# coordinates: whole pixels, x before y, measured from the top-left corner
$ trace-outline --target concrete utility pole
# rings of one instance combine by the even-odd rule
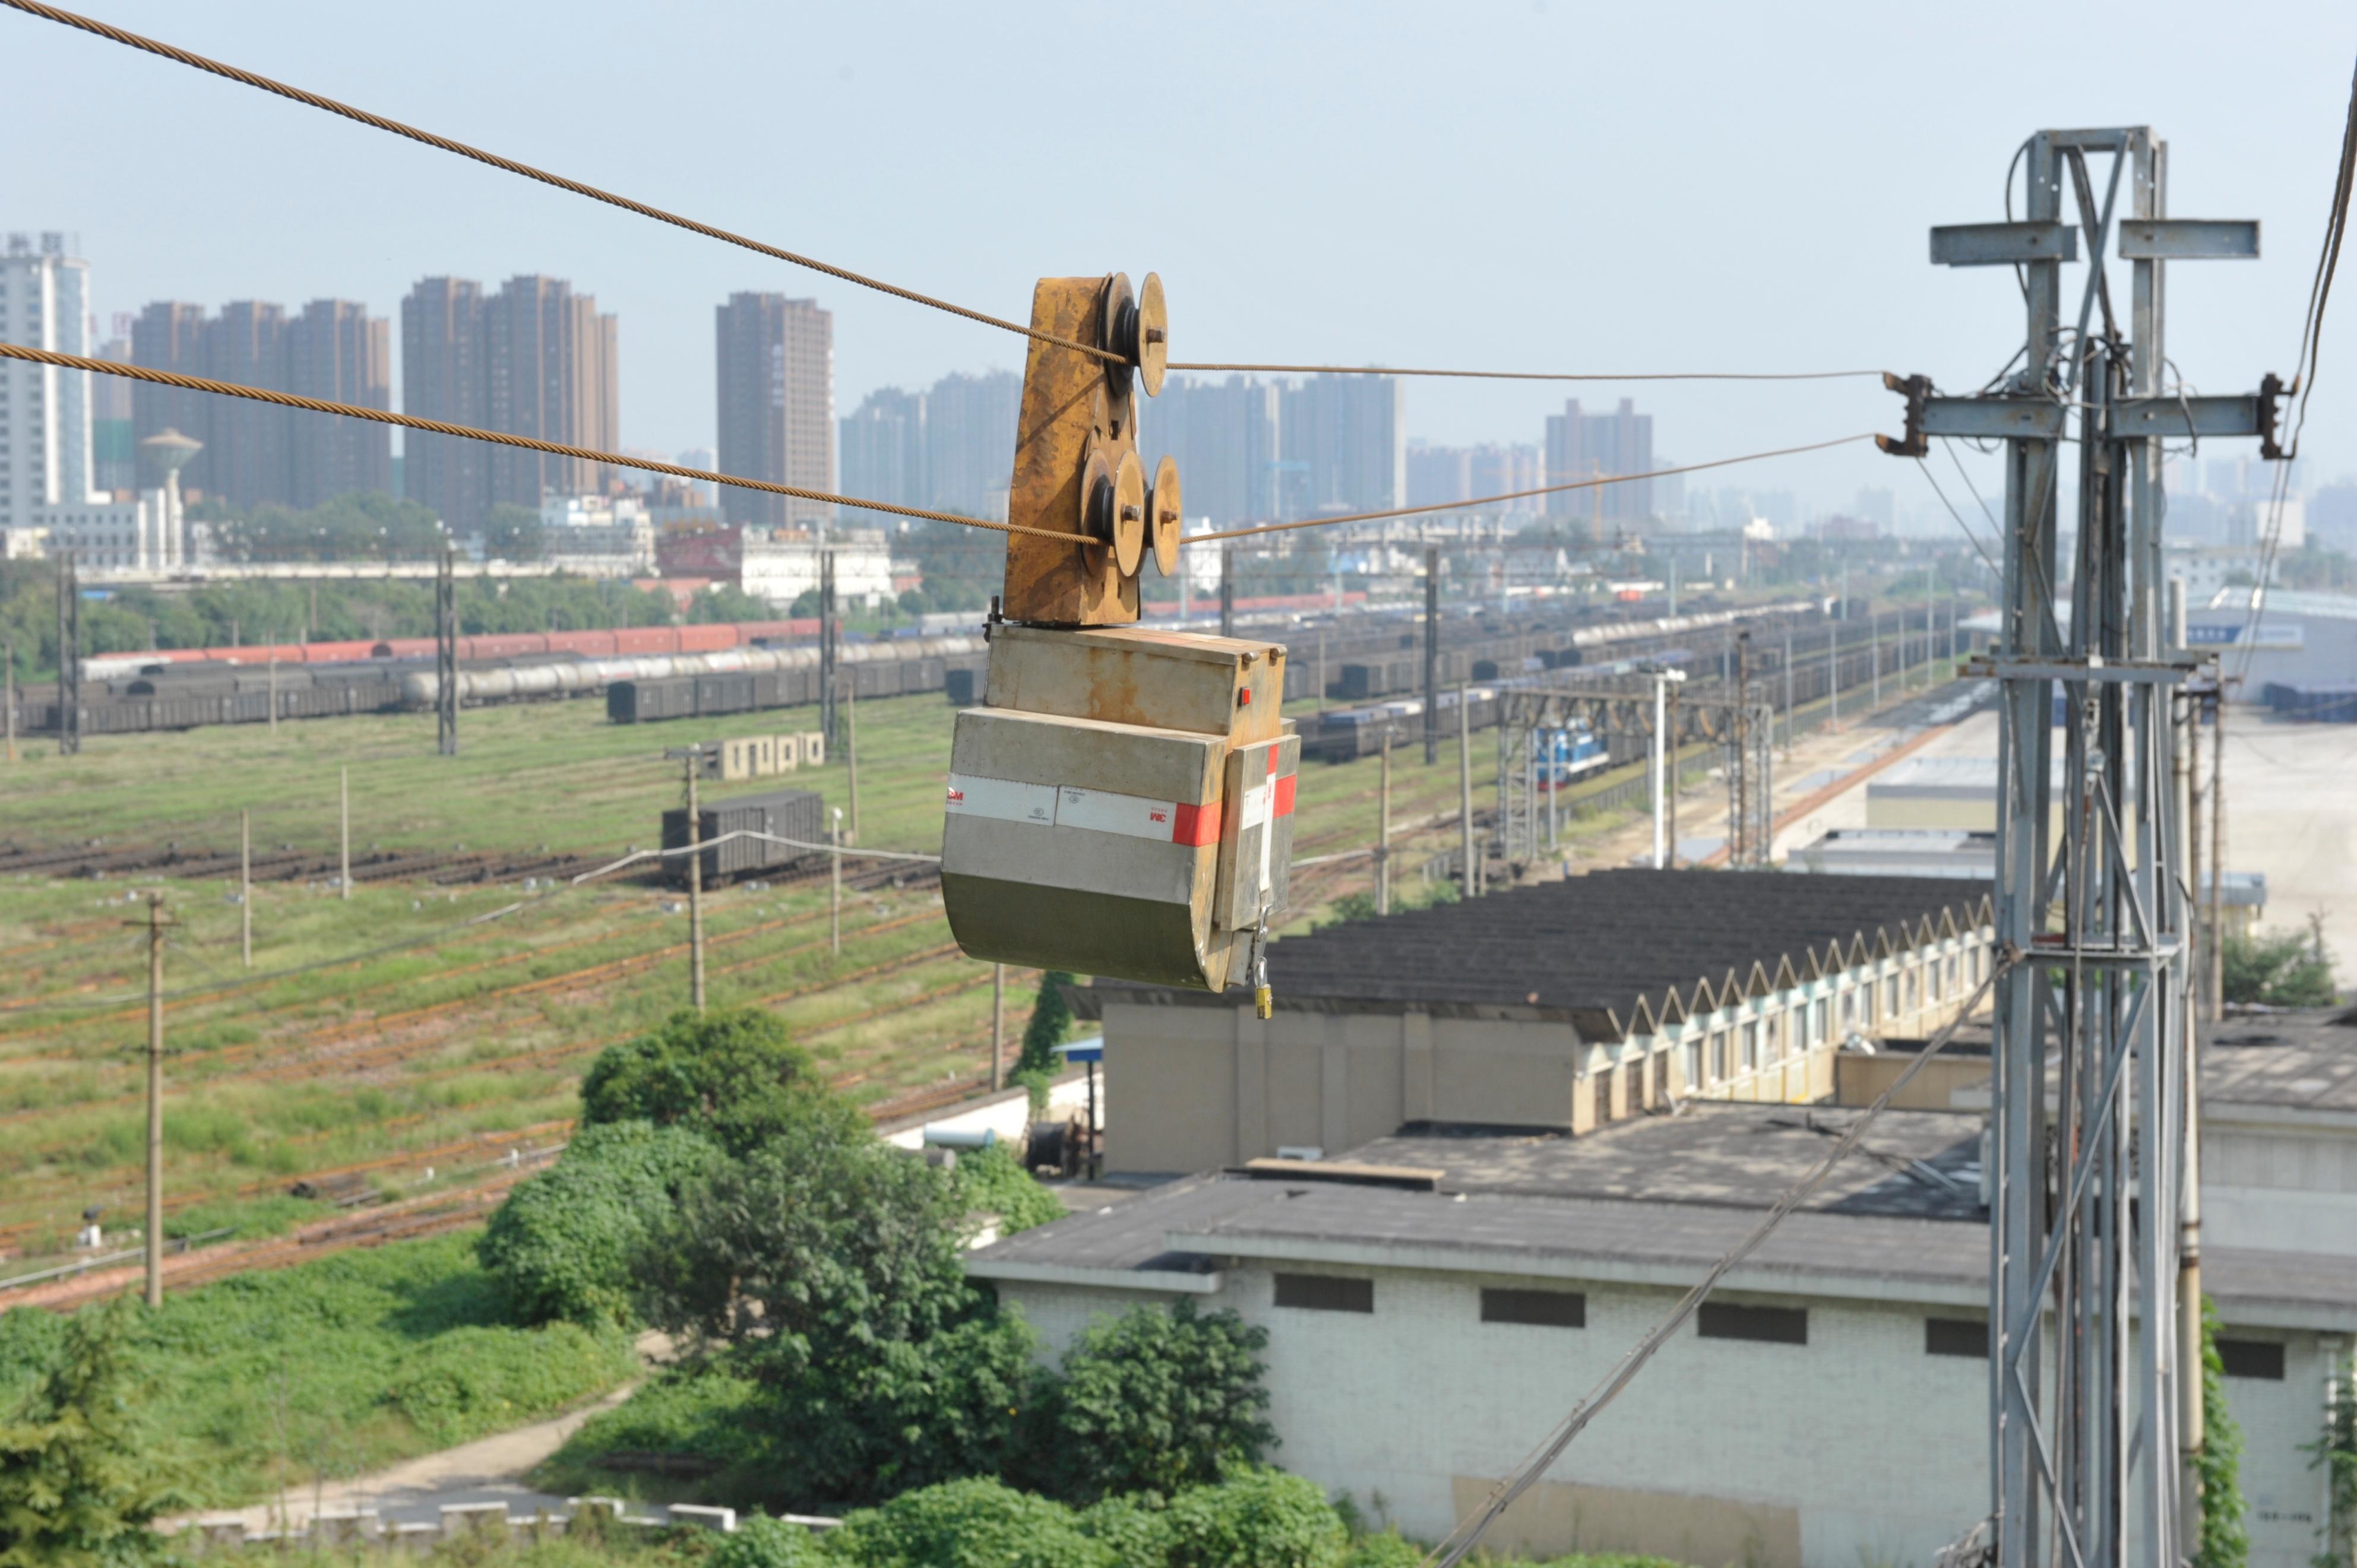
[[[1788,628],[1785,633],[1782,674],[1783,699],[1784,748],[1787,759],[1791,757],[1793,740],[1793,677],[1792,673],[1793,640],[1792,631]]]
[[[1223,638],[1232,638],[1234,634],[1234,551],[1232,546],[1222,545],[1222,571],[1220,589],[1220,635]]]
[[[839,628],[837,611],[835,552],[830,548],[821,551],[820,610],[820,640],[822,728],[830,749],[839,744],[836,719],[836,678]]]
[[[455,598],[455,562],[453,543],[446,537],[438,562],[436,584],[436,626],[437,754],[455,757],[458,750],[457,719],[458,706],[457,657],[457,619]]]
[[[2223,960],[2222,889],[2224,868],[2225,794],[2223,789],[2224,727],[2226,715],[2225,680],[2222,657],[2216,692],[2212,700],[2213,723],[2210,823],[2212,836],[2208,894],[2208,923],[2212,938],[2208,955],[2212,1022],[2223,1021]]]
[[[163,1247],[163,1139],[162,1074],[164,1020],[162,994],[164,913],[161,892],[148,895],[148,983],[146,1080],[147,1119],[145,1260],[145,1303],[152,1308],[162,1305],[161,1259]]]
[[[1653,683],[1654,701],[1650,750],[1653,837],[1652,864],[1656,870],[1669,866],[1674,852],[1674,782],[1670,776],[1670,759],[1674,747],[1674,712],[1670,694],[1684,678],[1684,671],[1656,664],[1644,671]]]
[[[1466,897],[1479,897],[1480,892],[1480,866],[1475,858],[1475,843],[1470,789],[1469,694],[1468,686],[1461,682],[1457,688],[1459,735],[1461,849],[1463,857],[1462,890]]]
[[[1429,767],[1437,763],[1438,740],[1437,704],[1438,547],[1426,545],[1425,564],[1424,708],[1425,764]]]
[[[58,590],[59,702],[58,745],[61,755],[79,754],[82,714],[80,700],[79,593],[75,563],[70,553],[59,564]]]
[[[683,762],[691,957],[691,1005],[700,1014],[705,1006],[705,975],[703,913],[703,878],[701,818],[698,781],[705,751],[700,744],[665,749],[664,758]]]
[[[1828,727],[1838,729],[1840,722],[1840,673],[1838,642],[1838,618],[1828,619],[1827,681],[1830,703]]]
[[[348,767],[339,767],[339,892],[342,901],[349,902],[351,897],[351,875]]]
[[[253,966],[252,925],[252,900],[250,811],[241,810],[241,892],[240,896],[242,959],[243,966],[249,969]]]
[[[1880,711],[1880,686],[1882,641],[1878,617],[1869,617],[1869,639],[1872,648],[1872,680],[1870,694],[1870,711]]]
[[[858,843],[860,819],[856,715],[856,678],[855,670],[845,689],[845,751],[847,772],[847,787],[849,801],[849,826],[846,843],[855,845]]]
[[[1006,966],[1002,963],[993,963],[993,1001],[991,1039],[991,1056],[988,1078],[990,1090],[995,1092],[1002,1088],[1004,1054],[1006,982]]]
[[[1387,722],[1382,738],[1378,815],[1378,829],[1375,857],[1375,892],[1377,914],[1387,917],[1391,911],[1390,838],[1393,732]]]
[[[839,958],[841,950],[841,928],[843,811],[838,807],[832,809],[830,935],[832,953]]]
[[[1682,682],[1672,683],[1669,688],[1667,738],[1665,745],[1667,781],[1665,803],[1666,832],[1666,867],[1676,868],[1678,856],[1678,822],[1677,811],[1680,783],[1676,737],[1678,733],[1677,695],[1683,685]]]

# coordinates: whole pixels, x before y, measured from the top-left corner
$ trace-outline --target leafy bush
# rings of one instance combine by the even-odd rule
[[[161,1559],[165,1543],[148,1527],[156,1515],[188,1501],[171,1484],[131,1414],[134,1377],[124,1354],[128,1298],[77,1319],[66,1329],[56,1366],[0,1422],[0,1568],[45,1568],[57,1563],[130,1564]]]
[[[2205,1296],[2202,1301],[2201,1348],[2201,1391],[2204,1426],[2203,1442],[2196,1462],[2201,1493],[2201,1524],[2192,1563],[2195,1568],[2244,1568],[2249,1558],[2249,1539],[2245,1520],[2248,1509],[2239,1485],[2239,1464],[2244,1446],[2242,1431],[2232,1417],[2222,1386],[2223,1366],[2216,1343],[2218,1321],[2213,1304]]]
[[[2229,1003],[2293,1007],[2330,1006],[2337,999],[2332,962],[2321,939],[2321,918],[2312,918],[2306,936],[2292,931],[2246,937],[2228,935],[2222,955],[2223,995]]]
[[[838,1130],[865,1125],[851,1104],[826,1091],[807,1053],[793,1046],[784,1026],[773,1014],[750,1006],[699,1014],[682,1010],[653,1033],[605,1049],[593,1063],[582,1082],[583,1121],[589,1125],[635,1121],[689,1127],[739,1158],[777,1142],[800,1137],[820,1123]]]
[[[615,1477],[593,1467],[597,1455],[617,1452],[656,1453],[688,1455],[718,1463],[723,1472],[705,1487],[720,1502],[759,1500],[759,1492],[747,1490],[727,1472],[760,1454],[760,1442],[751,1432],[752,1408],[763,1394],[759,1385],[732,1371],[725,1361],[671,1368],[640,1387],[620,1406],[595,1414],[576,1432],[539,1474],[544,1489],[574,1493],[609,1491]]]
[[[725,1538],[719,1546],[705,1559],[705,1568],[823,1568],[827,1558],[808,1527],[759,1514],[740,1520],[737,1532]]]
[[[1216,1486],[1196,1487],[1178,1494],[1160,1516],[1168,1568],[1227,1568],[1243,1563],[1256,1568],[1340,1568],[1348,1544],[1347,1530],[1318,1484],[1269,1467],[1248,1471]]]
[[[1062,1065],[1053,1047],[1066,1041],[1073,1016],[1063,989],[1075,982],[1073,974],[1052,971],[1043,972],[1033,1013],[1022,1039],[1016,1069],[1018,1073],[1052,1073]]]
[[[1404,1538],[1394,1528],[1363,1536],[1350,1544],[1344,1559],[1345,1568],[1421,1568],[1426,1552]]]
[[[1012,1234],[1064,1217],[1068,1211],[1060,1199],[1025,1170],[1003,1145],[994,1144],[983,1150],[960,1152],[955,1172],[956,1187],[968,1209],[997,1216],[1001,1234]]]
[[[711,1142],[685,1128],[627,1121],[584,1127],[554,1167],[518,1185],[492,1217],[477,1247],[482,1265],[499,1279],[519,1322],[626,1323],[633,1321],[634,1264],[652,1229],[688,1187],[711,1174],[722,1158]]]
[[[1072,1511],[1054,1502],[1017,1491],[994,1479],[974,1478],[934,1485],[902,1494],[881,1507],[850,1514],[826,1541],[828,1557],[857,1568],[1133,1568],[1144,1560],[1114,1558],[1102,1542],[1084,1533]]]
[[[1022,1470],[1046,1489],[1084,1501],[1127,1492],[1169,1497],[1187,1487],[1211,1485],[1234,1470],[1249,1471],[1277,1441],[1263,1414],[1269,1402],[1258,1357],[1267,1343],[1266,1331],[1225,1310],[1202,1316],[1184,1298],[1169,1310],[1143,1305],[1119,1318],[1100,1318],[1086,1328],[1063,1357],[1060,1377],[1040,1380],[1024,1423]]]
[[[806,1133],[722,1170],[687,1197],[650,1244],[642,1270],[655,1322],[689,1337],[700,1354],[726,1346],[728,1369],[759,1383],[764,1397],[748,1412],[748,1423],[770,1447],[765,1463],[797,1491],[783,1498],[802,1512],[820,1504],[865,1503],[940,1480],[997,1472],[1029,1369],[1029,1331],[966,1283],[958,1256],[964,1206],[952,1183],[865,1130],[814,1122]]]

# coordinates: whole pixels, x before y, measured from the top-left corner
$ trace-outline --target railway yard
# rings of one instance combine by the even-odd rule
[[[646,726],[608,725],[602,702],[562,701],[468,709],[457,759],[434,756],[430,714],[392,714],[89,739],[76,757],[28,746],[8,781],[0,961],[11,973],[0,1028],[0,1276],[38,1273],[61,1259],[90,1208],[111,1236],[136,1223],[144,1144],[145,894],[166,897],[167,1232],[176,1239],[231,1231],[210,1268],[259,1267],[393,1235],[470,1223],[522,1158],[562,1144],[580,1073],[600,1047],[652,1026],[687,999],[687,922],[682,894],[640,865],[581,885],[570,879],[656,842],[658,818],[682,788],[661,746],[765,733],[813,715],[771,711]],[[918,1115],[987,1085],[992,970],[955,951],[929,866],[845,858],[841,954],[833,951],[824,859],[714,889],[706,898],[709,1000],[774,1008],[835,1080],[882,1119]],[[858,844],[921,854],[938,846],[949,727],[940,694],[857,703]],[[1336,901],[1370,887],[1380,763],[1368,757],[1304,768],[1291,928],[1330,918]],[[1430,767],[1414,743],[1394,749],[1394,887],[1404,902],[1435,896],[1425,868],[1457,843],[1458,766],[1453,740]],[[1642,773],[1631,761],[1585,777],[1571,794],[1567,861],[1626,858],[1614,834],[1634,812],[1576,809]],[[847,767],[840,760],[751,786],[706,786],[706,805],[736,790],[791,784],[849,809]],[[253,970],[240,963],[239,812],[252,814]],[[1037,972],[1009,971],[1006,1029],[1010,1057],[1038,987]],[[347,901],[337,882],[339,769],[350,780],[353,886]],[[1489,815],[1488,736],[1475,740],[1477,826]],[[391,1209],[382,1228],[336,1211],[379,1205]]]

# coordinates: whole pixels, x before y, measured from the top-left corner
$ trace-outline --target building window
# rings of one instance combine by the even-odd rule
[[[1275,1305],[1281,1307],[1372,1314],[1374,1306],[1372,1279],[1280,1273],[1275,1275]]]
[[[1703,1036],[1697,1036],[1687,1040],[1684,1046],[1685,1086],[1688,1092],[1695,1092],[1706,1084]]]
[[[1958,989],[1960,975],[1960,961],[1958,956],[1952,954],[1945,961],[1945,978],[1944,993],[1953,995]]]
[[[1894,1019],[1900,1012],[1900,978],[1894,973],[1886,978],[1884,984],[1883,1015],[1886,1024]]]
[[[2281,1342],[2231,1339],[2221,1337],[2215,1343],[2224,1374],[2229,1377],[2280,1381],[2285,1380],[2285,1347]]]
[[[1846,988],[1841,993],[1840,1004],[1840,1019],[1845,1034],[1857,1025],[1857,993],[1854,990]]]
[[[1699,1337],[1795,1345],[1807,1344],[1807,1309],[1705,1302],[1699,1309],[1697,1320]]]
[[[1673,1095],[1671,1081],[1671,1054],[1666,1048],[1652,1056],[1653,1069],[1646,1109],[1656,1110],[1669,1103]]]
[[[1821,1047],[1825,1044],[1829,1035],[1831,1010],[1831,999],[1821,997],[1813,1003],[1812,1036],[1810,1043],[1813,1047]]]
[[[1918,974],[1916,969],[1910,965],[1905,974],[1904,996],[1906,1011],[1911,1013],[1918,1009]]]
[[[1534,1289],[1483,1288],[1480,1293],[1480,1321],[1577,1328],[1585,1327],[1585,1297],[1583,1293]]]
[[[1594,1120],[1598,1124],[1609,1123],[1613,1118],[1614,1069],[1609,1067],[1598,1069],[1594,1076]]]
[[[1933,1317],[1925,1319],[1925,1354],[1934,1356],[1958,1357],[1986,1359],[1988,1353],[1988,1328],[1986,1323],[1975,1320]]]
[[[1760,1019],[1745,1020],[1741,1025],[1741,1069],[1747,1072],[1756,1070],[1760,1058]]]

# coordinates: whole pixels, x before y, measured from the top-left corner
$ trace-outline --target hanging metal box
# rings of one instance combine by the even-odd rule
[[[1217,991],[1243,979],[1254,930],[1284,908],[1299,742],[1278,714],[1285,650],[1264,642],[1116,628],[1052,629],[1002,626],[995,632],[985,706],[961,711],[955,722],[943,843],[942,897],[958,943],[973,958]]]

